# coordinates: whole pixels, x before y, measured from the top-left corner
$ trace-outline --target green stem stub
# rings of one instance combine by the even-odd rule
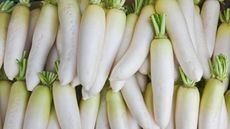
[[[26,70],[27,66],[27,54],[25,50],[22,57],[19,61],[17,58],[17,63],[19,67],[19,72],[17,78],[16,76],[16,80],[20,81],[24,81],[25,79]]]
[[[227,57],[225,55],[221,54],[217,55],[214,59],[212,63],[211,62],[210,60],[209,63],[212,76],[212,78],[218,79],[219,80],[223,82],[227,77],[227,69],[228,71],[227,62]]]
[[[155,38],[160,39],[168,38],[167,37],[165,33],[165,29],[166,23],[165,18],[166,20],[166,15],[164,14],[155,13],[151,16],[151,20],[155,31],[155,36],[156,34]]]
[[[125,2],[125,0],[105,0],[105,5],[106,3],[107,8],[114,8],[123,10],[125,8],[123,6]]]
[[[52,72],[44,71],[43,71],[39,73],[39,78],[42,84],[43,85],[47,86],[51,86],[53,83],[57,78],[57,74]]]
[[[179,70],[181,78],[184,84],[184,86],[189,87],[194,87],[196,84],[196,82],[192,80],[191,80],[186,76],[181,67],[179,67]]]
[[[134,13],[137,15],[139,15],[141,10],[143,6],[143,0],[135,0],[133,3],[127,6],[126,5],[127,13],[127,14]]]
[[[144,0],[143,4],[144,6],[153,4],[154,5],[155,4],[157,0]]]
[[[29,7],[31,6],[30,1],[31,0],[19,0],[19,5],[21,5]]]
[[[230,8],[225,9],[223,12],[220,13],[220,21],[223,23],[230,23]]]
[[[5,1],[0,3],[0,12],[9,13],[13,10],[14,4],[14,2],[9,0],[7,0]]]

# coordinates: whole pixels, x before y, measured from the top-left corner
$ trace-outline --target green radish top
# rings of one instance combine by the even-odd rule
[[[179,70],[182,81],[184,85],[182,86],[189,87],[194,87],[196,84],[196,82],[188,78],[183,71],[181,67],[179,67]]]
[[[155,36],[156,34],[155,38],[158,39],[165,39],[167,38],[165,28],[166,30],[165,26],[166,28],[166,23],[165,18],[166,20],[166,15],[164,14],[155,13],[151,16],[151,20],[155,31]]]
[[[16,78],[17,81],[24,81],[25,79],[26,70],[27,66],[27,53],[24,51],[22,58],[19,60],[17,58],[17,63],[19,67],[19,72],[17,77]]]
[[[42,84],[42,85],[50,87],[48,86],[52,86],[53,82],[56,80],[57,76],[57,74],[52,72],[44,71],[43,71],[39,73],[39,78]]]
[[[102,1],[103,0],[89,0],[89,4],[96,5],[100,5]]]
[[[199,5],[200,1],[201,0],[193,0],[193,1],[195,5]]]
[[[220,12],[220,21],[223,23],[230,23],[230,8],[225,9],[221,14]]]
[[[19,0],[19,3],[17,4],[22,5],[28,7],[30,7],[30,0]]]
[[[214,59],[212,63],[211,62],[210,60],[209,62],[211,73],[211,78],[213,78],[218,80],[222,82],[227,78],[227,71],[228,67],[227,62],[227,57],[225,56],[226,55],[221,54],[217,55]]]
[[[123,5],[125,4],[125,0],[105,0],[105,4],[107,8],[114,8],[123,10],[124,9]]]
[[[7,0],[5,1],[0,3],[0,12],[6,13],[10,13],[13,9],[14,5],[14,2],[9,0]]]
[[[139,15],[141,10],[143,6],[143,0],[135,0],[133,3],[127,6],[126,5],[126,10],[127,12],[125,13],[129,14],[133,13],[137,15]]]

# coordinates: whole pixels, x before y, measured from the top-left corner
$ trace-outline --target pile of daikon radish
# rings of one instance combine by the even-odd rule
[[[43,0],[40,6],[31,7],[31,0],[19,0],[18,4],[9,0],[5,0],[0,5],[0,129],[143,129],[230,129],[230,90],[228,91],[230,68],[230,8],[220,9],[225,1],[211,0],[206,0],[202,3],[198,0],[136,0],[129,5],[125,5],[125,0]]]

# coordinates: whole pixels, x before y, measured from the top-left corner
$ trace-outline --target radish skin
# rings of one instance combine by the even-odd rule
[[[192,41],[193,47],[196,53],[199,51],[196,49],[198,49],[195,32],[196,32],[195,29],[195,13],[194,15],[195,11],[194,4],[193,0],[177,0],[180,7],[182,13],[183,13],[186,23],[187,29],[189,33],[191,41]]]
[[[221,113],[219,115],[219,125],[218,123],[219,127],[217,128],[222,129],[228,129],[228,121],[229,121],[227,109],[224,97],[223,97],[221,109]]]
[[[201,11],[201,15],[203,23],[205,39],[206,41],[209,54],[209,57],[212,57],[215,44],[216,38],[216,32],[218,24],[219,19],[220,7],[219,1],[215,0],[205,0],[205,2],[203,4]]]
[[[81,16],[78,2],[75,0],[58,0],[58,14],[60,22],[61,47],[60,64],[58,72],[60,82],[62,85],[66,85],[72,81],[77,71],[77,56],[78,42],[79,28]]]
[[[106,94],[106,98],[107,108],[108,118],[111,129],[129,129],[128,122],[128,114],[126,106],[124,101],[120,92],[114,92],[111,90],[109,90]]]
[[[52,106],[50,113],[49,120],[48,124],[47,129],[61,129],[59,124],[57,118],[56,112],[54,106]]]
[[[58,32],[57,33],[56,42],[55,42],[58,53],[59,58],[60,57],[62,52],[62,44],[61,33],[61,29],[59,28],[61,28],[59,24]]]
[[[89,4],[89,0],[79,0],[80,2],[80,9],[81,13],[84,13],[85,10]]]
[[[18,81],[14,83],[13,82],[11,89],[9,98],[8,105],[6,113],[6,115],[4,123],[3,129],[20,129],[23,127],[23,123],[26,110],[27,105],[30,95],[29,91],[27,91],[25,82],[23,81]]]
[[[147,56],[144,62],[140,68],[139,71],[141,74],[148,75],[150,72],[150,56]]]
[[[128,116],[128,118],[129,128],[134,129],[141,129],[141,128],[138,124],[135,118],[133,118],[133,117],[130,113],[129,111]]]
[[[139,72],[138,71],[135,75],[137,81],[139,85],[139,87],[142,93],[144,92],[149,80],[148,76],[144,75]]]
[[[51,49],[47,58],[45,69],[48,71],[50,71],[54,72],[55,70],[55,64],[54,66],[56,60],[57,62],[58,59],[58,54],[57,49],[55,44],[54,44]]]
[[[26,109],[25,117],[23,127],[23,129],[46,129],[48,124],[50,112],[51,108],[52,98],[51,92],[49,88],[42,85],[40,85],[36,87],[32,93],[29,99],[28,105]]]
[[[145,103],[149,113],[151,114],[152,118],[154,118],[154,113],[153,102],[154,104],[153,99],[153,90],[155,89],[152,89],[152,84],[150,83],[148,83],[145,90],[144,95],[143,95]]]
[[[61,85],[59,81],[55,81],[52,88],[53,92],[53,98],[56,111],[58,120],[61,128],[64,129],[81,129],[81,125],[80,116],[77,99],[76,96],[76,92],[74,88],[69,85],[64,85],[66,86]]]
[[[228,129],[230,126],[230,90],[228,90],[225,95],[226,106],[228,118]]]
[[[80,82],[78,74],[77,76],[76,74],[72,81],[70,85],[73,87],[75,87],[81,84],[80,83]]]
[[[158,125],[156,124],[151,115],[148,111],[148,110],[144,102],[144,98],[143,97],[140,88],[139,90],[138,82],[137,82],[135,77],[133,76],[126,81],[125,85],[121,90],[122,94],[127,105],[130,111],[133,116],[137,121],[139,125],[145,129],[159,129]],[[135,98],[135,99],[132,98],[136,97]],[[133,92],[130,92],[131,91]]]
[[[145,60],[148,54],[151,41],[151,40],[153,37],[153,30],[151,27],[151,23],[149,18],[152,14],[154,11],[154,9],[152,5],[148,5],[144,7],[143,7],[138,20],[136,24],[132,39],[129,47],[124,55],[114,67],[110,76],[110,81],[113,81],[124,80],[135,74],[141,66]],[[144,31],[141,30],[146,30]]]
[[[203,76],[205,79],[209,79],[211,75],[208,62],[209,60],[209,54],[207,44],[206,42],[204,29],[201,16],[200,14],[199,7],[197,6],[195,6],[195,10],[194,17],[195,23],[196,41],[197,51],[197,55],[200,55],[196,57],[198,57],[203,69]]]
[[[11,82],[7,81],[0,81],[0,111],[2,123],[3,124],[5,119],[6,109],[7,111],[8,101],[9,97],[11,88]]]
[[[78,74],[79,78],[82,85],[86,90],[90,90],[91,85],[92,87],[96,79],[97,73],[99,66],[102,52],[103,48],[103,44],[105,32],[105,23],[106,19],[104,9],[98,5],[96,5],[90,4],[86,9],[83,14],[81,22],[79,36],[78,57],[77,56],[78,62],[77,60]]]
[[[45,66],[48,54],[51,49],[53,45],[55,40],[58,27],[58,22],[57,7],[54,5],[47,3],[46,2],[43,6],[35,28],[33,37],[32,42],[32,46],[28,59],[28,64],[26,74],[26,80],[27,88],[30,92],[31,91],[38,85],[40,81],[39,80],[38,73],[42,71]]]
[[[32,41],[33,36],[35,27],[40,14],[41,9],[39,8],[37,8],[30,11],[30,19],[28,31],[27,38],[24,50],[28,52],[29,52],[31,47]]]
[[[30,12],[28,5],[25,5],[19,4],[15,6],[13,10],[8,28],[6,43],[5,49],[4,62],[4,70],[9,80],[13,80],[17,75],[19,70],[18,67],[16,60],[21,58],[23,54],[24,48],[26,43],[26,39],[29,26],[29,22]]]
[[[178,4],[176,0],[158,0],[156,3],[155,8],[158,13],[164,13],[167,15],[166,22],[166,29],[170,38],[172,42],[175,54],[180,65],[185,73],[191,80],[198,81],[200,80],[203,74],[203,70],[193,47],[192,42],[190,38],[189,31],[188,33],[186,22]],[[180,23],[180,27],[176,26],[175,27],[175,23]],[[189,48],[185,50],[184,48]]]

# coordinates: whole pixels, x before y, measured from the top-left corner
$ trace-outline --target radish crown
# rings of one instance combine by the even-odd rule
[[[141,10],[143,6],[143,0],[135,0],[133,3],[127,6],[126,5],[127,13],[127,14],[134,13],[137,15],[139,15]]]
[[[125,0],[105,0],[105,5],[106,3],[107,8],[114,8],[123,10],[124,9],[123,6],[125,2]]]
[[[194,87],[196,83],[196,82],[188,78],[183,71],[181,67],[179,67],[179,70],[182,81],[185,87]]]
[[[166,15],[164,14],[154,13],[151,17],[151,19],[155,32],[156,35],[155,38],[160,39],[167,38],[166,34],[165,33],[165,28],[166,20],[165,22]]]
[[[230,8],[225,9],[221,14],[220,12],[220,21],[223,23],[230,23]]]
[[[214,59],[212,63],[210,62],[212,61],[209,61],[210,69],[212,74],[212,78],[219,79],[217,80],[224,81],[227,77],[227,68],[228,70],[227,65],[227,57],[225,55],[221,54],[217,55]]]
[[[44,71],[43,71],[39,73],[39,78],[42,84],[43,85],[47,86],[51,86],[56,79],[57,78],[57,74],[52,72]]]
[[[42,0],[43,5],[49,4],[56,5],[57,4],[57,0],[44,0],[43,2]]]
[[[17,63],[19,67],[19,72],[17,78],[16,76],[16,80],[20,81],[24,81],[25,79],[26,70],[27,66],[27,53],[24,51],[22,58],[19,60],[17,58]]]
[[[6,13],[10,13],[13,9],[14,5],[14,2],[9,0],[7,0],[5,1],[0,3],[0,12]]]
[[[19,5],[21,5],[25,6],[30,7],[30,0],[19,0]]]

